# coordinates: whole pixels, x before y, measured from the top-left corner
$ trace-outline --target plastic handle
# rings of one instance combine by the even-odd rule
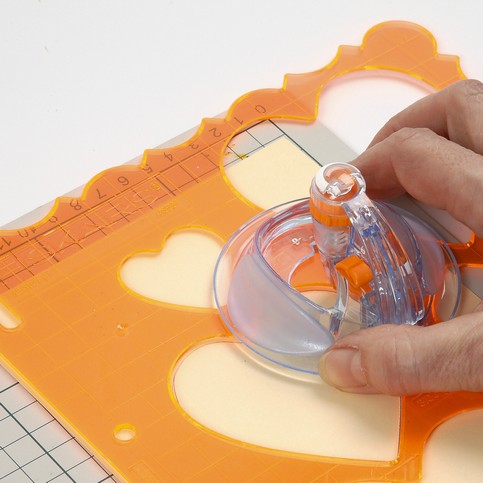
[[[424,317],[425,309],[422,290],[410,259],[381,212],[365,194],[365,182],[359,170],[350,164],[342,163],[333,163],[321,168],[314,180],[311,191],[311,209],[314,221],[317,246],[327,266],[339,284],[347,282],[336,273],[336,266],[339,261],[353,255],[357,256],[370,267],[372,274],[370,289],[363,291],[360,298],[361,308],[361,320],[364,326],[371,326],[389,323],[406,324],[415,324]]]

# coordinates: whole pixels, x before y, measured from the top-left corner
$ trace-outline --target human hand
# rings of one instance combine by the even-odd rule
[[[479,236],[483,236],[483,83],[473,80],[459,82],[441,91],[423,98],[395,116],[380,130],[366,151],[353,162],[361,171],[366,181],[368,195],[373,198],[385,198],[397,196],[405,192],[428,205],[445,210],[472,229]],[[404,395],[426,392],[465,390],[470,391],[483,391],[483,311],[458,317],[450,321],[428,327],[401,325],[387,325],[358,331],[340,339],[324,354],[319,365],[321,376],[326,382],[347,392]]]

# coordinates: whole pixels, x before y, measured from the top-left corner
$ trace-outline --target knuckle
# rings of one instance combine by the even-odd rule
[[[461,378],[463,382],[463,389],[483,391],[483,376],[481,369],[483,362],[483,319],[480,315],[478,322],[466,331],[465,330],[462,342],[458,348],[458,354],[460,361],[462,371]]]
[[[397,375],[394,382],[396,384],[399,394],[412,394],[420,391],[423,384],[421,378],[420,367],[416,353],[414,343],[414,331],[419,329],[415,327],[406,325],[400,325],[395,329],[394,348],[394,370]]]
[[[421,383],[421,376],[415,355],[413,331],[415,327],[403,325],[389,325],[387,331],[381,328],[381,336],[383,331],[386,332],[385,336],[380,337],[374,351],[378,355],[377,360],[370,361],[378,366],[377,371],[373,366],[368,373],[368,384],[382,392],[391,395],[413,394],[420,391]]]
[[[421,128],[403,127],[395,132],[391,137],[396,147],[398,147],[402,145],[406,145],[410,143],[414,144],[414,143],[418,144],[423,142],[427,142],[427,138],[436,134],[428,128]]]
[[[437,153],[440,144],[438,135],[428,128],[419,128],[403,127],[391,136],[391,150],[401,166],[405,166],[408,169],[419,164],[423,152],[426,156]]]
[[[450,97],[449,101],[454,103],[461,108],[465,108],[476,102],[482,104],[483,102],[483,83],[475,79],[467,79],[454,84],[453,88],[450,88],[448,93]]]

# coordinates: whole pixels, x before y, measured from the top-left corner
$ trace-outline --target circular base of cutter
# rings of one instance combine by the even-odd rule
[[[240,341],[257,354],[267,360],[284,367],[317,375],[319,358],[338,337],[360,328],[359,305],[348,296],[344,299],[328,278],[320,261],[318,267],[315,262],[319,258],[314,240],[312,220],[307,199],[285,204],[262,213],[248,222],[235,233],[222,250],[215,270],[214,283],[216,304],[226,326]],[[461,282],[457,264],[450,249],[433,229],[413,215],[398,208],[384,208],[404,218],[402,225],[408,229],[418,248],[416,262],[421,272],[420,281],[426,291],[432,294],[425,297],[426,315],[421,325],[452,318],[459,305]],[[342,310],[345,318],[336,331],[331,324],[331,315]],[[305,295],[313,291],[332,295],[329,302],[321,303],[319,298]],[[431,260],[436,258],[442,262],[436,271],[431,264]],[[263,255],[268,256],[276,269],[267,262]],[[262,237],[267,233],[273,234],[268,241]],[[442,252],[436,257],[434,249]]]

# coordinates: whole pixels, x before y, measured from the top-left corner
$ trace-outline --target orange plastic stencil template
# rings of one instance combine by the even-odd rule
[[[172,371],[178,361],[195,343],[216,337],[231,339],[216,310],[179,306],[147,300],[128,291],[120,280],[119,271],[123,261],[136,252],[159,249],[169,234],[179,227],[200,226],[227,240],[237,228],[260,211],[235,191],[224,174],[223,155],[231,138],[254,123],[268,119],[290,119],[308,123],[316,118],[320,92],[331,80],[354,71],[376,69],[397,71],[419,79],[438,90],[464,77],[455,56],[438,55],[433,35],[417,25],[390,21],[370,29],[360,47],[342,46],[329,66],[308,74],[286,75],[282,88],[250,92],[234,102],[224,119],[205,119],[192,139],[173,148],[146,150],[140,166],[124,166],[107,170],[90,181],[81,198],[59,198],[47,218],[21,230],[0,232],[0,308],[19,324],[8,328],[0,325],[0,360],[30,391],[121,478],[131,481],[338,481],[416,481],[420,478],[422,450],[429,435],[438,424],[461,411],[483,407],[483,394],[429,394],[403,398],[398,457],[393,461],[368,461],[309,456],[261,448],[225,438],[194,424],[178,407],[172,387]],[[462,264],[477,266],[481,263],[479,240],[474,239],[456,250]]]

